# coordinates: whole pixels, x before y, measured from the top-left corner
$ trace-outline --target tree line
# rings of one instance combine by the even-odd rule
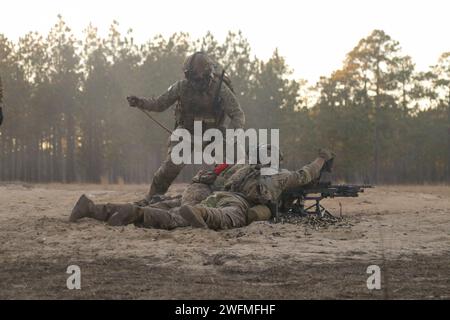
[[[85,29],[83,39],[77,39],[62,18],[58,17],[57,22],[46,36],[31,31],[15,42],[0,33],[0,75],[3,83],[5,120],[0,129],[0,181],[18,180],[33,182],[105,182],[148,183],[165,156],[168,135],[136,110],[128,107],[125,99],[127,95],[149,96],[161,94],[175,81],[182,78],[182,64],[187,55],[199,50],[205,51],[227,68],[238,98],[246,114],[248,128],[279,128],[285,167],[297,168],[313,158],[319,146],[329,147],[337,153],[335,179],[350,182],[391,183],[446,183],[450,180],[450,52],[445,52],[427,72],[417,72],[413,59],[402,51],[399,43],[381,30],[375,30],[361,40],[347,55],[340,69],[312,84],[300,79],[294,79],[292,70],[276,49],[266,62],[252,55],[250,44],[241,32],[230,32],[221,44],[210,32],[200,39],[192,40],[187,33],[177,33],[167,38],[157,35],[143,44],[134,42],[132,29],[121,35],[118,22],[113,22],[106,37],[100,37],[95,27],[90,25]],[[167,126],[174,126],[173,112],[154,115]],[[186,168],[181,179],[188,180],[194,169]]]

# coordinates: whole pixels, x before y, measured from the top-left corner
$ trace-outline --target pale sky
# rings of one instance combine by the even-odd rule
[[[91,22],[99,29],[101,35],[106,35],[109,26],[114,19],[119,21],[121,32],[133,28],[136,41],[143,42],[158,34],[167,36],[180,31],[188,32],[194,38],[202,37],[209,29],[219,41],[223,41],[228,30],[236,31],[241,30],[252,46],[253,54],[260,58],[267,59],[276,47],[294,71],[296,77],[307,79],[313,84],[323,75],[327,76],[334,70],[340,67],[345,56],[357,43],[360,39],[366,36],[374,29],[382,29],[399,41],[405,53],[412,56],[419,70],[426,70],[429,65],[435,64],[440,54],[450,50],[450,0],[274,0],[270,1],[240,0],[189,0],[148,1],[140,0],[12,0],[1,0],[0,31],[13,41],[30,31],[47,33],[60,13],[76,35],[81,37],[83,29]]]

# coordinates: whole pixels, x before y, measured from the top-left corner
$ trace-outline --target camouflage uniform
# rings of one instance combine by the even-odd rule
[[[245,116],[232,90],[224,83],[220,84],[220,79],[212,76],[204,90],[199,91],[194,82],[188,79],[178,81],[169,88],[167,92],[156,98],[144,99],[140,99],[138,107],[153,112],[162,112],[176,103],[175,115],[176,121],[175,129],[181,128],[186,129],[192,134],[194,129],[194,121],[201,121],[203,132],[208,129],[212,128],[216,128],[223,131],[225,123],[225,115],[229,117],[231,121],[231,126],[235,128],[244,128]],[[147,198],[148,201],[154,194],[164,194],[183,168],[183,164],[177,165],[173,163],[170,156],[172,149],[178,142],[172,142],[169,140],[167,157],[155,174]],[[214,108],[214,103],[219,87],[220,85],[219,97],[219,108]],[[189,72],[194,72],[188,70],[192,60],[188,60],[187,66],[185,66],[185,72],[188,78]],[[203,68],[210,68],[210,66],[200,66]],[[194,59],[195,55],[189,58]]]
[[[186,205],[194,206],[199,204],[210,196],[214,191],[223,190],[227,180],[244,165],[231,165],[218,175],[216,175],[210,171],[206,171],[202,170],[196,174],[192,180],[192,182],[184,191],[181,197],[178,201],[172,200],[164,201],[150,205],[151,209],[143,210],[144,214],[144,220],[142,226],[147,228],[172,229],[179,227],[185,227],[190,225],[180,214],[180,207]],[[152,208],[158,208],[158,211]]]
[[[166,229],[169,230],[179,227],[186,227],[190,225],[179,213],[180,207],[184,205],[197,205],[207,198],[213,191],[223,188],[226,180],[240,165],[236,165],[229,167],[217,176],[210,171],[201,171],[194,177],[192,182],[184,191],[181,196],[170,197],[145,207],[141,207],[133,204],[95,204],[84,195],[79,199],[72,212],[70,220],[72,222],[85,217],[93,218],[97,220],[104,221],[111,225],[125,225],[133,223],[140,226],[148,228]]]
[[[270,176],[262,176],[258,174],[259,168],[255,165],[245,165],[235,172],[225,183],[225,191],[215,192],[202,202],[201,204],[193,206],[190,210],[198,213],[208,228],[216,230],[242,227],[248,225],[251,221],[248,220],[247,212],[251,207],[262,204],[264,205],[276,202],[283,191],[288,188],[292,188],[306,185],[319,178],[321,169],[324,163],[324,159],[318,158],[313,162],[303,167],[297,171],[282,170],[278,173]],[[190,216],[184,215],[182,209],[181,215],[192,224]]]
[[[166,109],[179,100],[175,113],[176,115],[176,129],[181,128],[187,129],[192,135],[193,131],[194,121],[203,121],[203,132],[208,129],[213,128],[223,128],[223,120],[217,118],[212,107],[212,103],[214,95],[217,89],[217,81],[214,80],[206,96],[197,96],[195,91],[189,88],[189,84],[187,80],[181,80],[176,83],[164,94],[157,99],[146,100],[144,107],[147,110],[160,112]],[[178,142],[169,141],[167,156],[165,160],[154,176],[149,192],[149,196],[156,194],[164,194],[183,168],[184,164],[177,165],[173,163],[170,156],[172,149]],[[234,95],[228,87],[223,85],[220,92],[221,102],[222,107],[226,115],[230,117],[232,125],[236,128],[242,128],[245,120],[244,114],[239,105]]]
[[[179,210],[182,205],[195,205],[200,203],[212,193],[211,188],[209,185],[202,183],[191,183],[185,190],[182,195],[182,197],[176,200],[171,200],[159,202],[143,208],[138,207],[137,210],[141,210],[142,214],[142,221],[135,221],[139,225],[146,228],[153,228],[170,230],[179,227],[186,227],[190,224],[179,214]]]
[[[70,221],[75,221],[82,217],[88,217],[107,222],[111,225],[123,225],[134,223],[148,228],[171,229],[193,225],[191,219],[183,214],[183,208],[192,208],[200,213],[203,224],[210,229],[218,230],[242,227],[251,223],[247,214],[250,208],[259,205],[265,205],[271,202],[274,203],[285,189],[306,185],[319,178],[322,167],[325,161],[319,158],[297,171],[282,170],[278,173],[270,176],[260,176],[258,165],[238,165],[230,166],[216,177],[208,171],[200,171],[193,179],[193,183],[186,188],[181,197],[174,197],[151,205],[147,207],[141,207],[130,204],[104,204],[96,205],[82,196],[72,212]],[[91,203],[79,205],[82,201]],[[83,213],[77,216],[77,211]]]

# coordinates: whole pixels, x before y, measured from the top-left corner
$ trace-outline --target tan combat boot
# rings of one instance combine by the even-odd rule
[[[197,206],[191,206],[185,205],[180,208],[180,214],[192,227],[197,228],[208,228],[208,227],[205,221],[207,216],[207,213],[206,208],[201,207]]]
[[[116,212],[111,215],[107,222],[111,226],[122,226],[134,223],[140,221],[142,217],[142,213],[139,207],[130,204],[124,204],[116,207],[115,210]]]
[[[120,210],[125,205],[121,204],[96,204],[85,195],[82,195],[77,202],[72,211],[70,216],[69,221],[74,222],[80,219],[85,218],[92,218],[101,221],[108,221],[112,215]]]
[[[74,222],[82,218],[89,217],[93,217],[94,214],[93,209],[94,205],[93,201],[89,199],[86,195],[83,194],[79,199],[75,205],[71,213],[69,220],[70,222]]]

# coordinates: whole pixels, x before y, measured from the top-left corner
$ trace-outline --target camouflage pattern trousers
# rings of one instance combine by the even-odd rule
[[[204,212],[203,217],[208,228],[216,230],[220,230],[243,227],[247,225],[247,213],[250,206],[249,202],[240,194],[232,192],[219,191],[212,194],[198,205],[195,207],[198,207]]]
[[[179,142],[177,141],[171,141],[169,137],[167,154],[165,159],[162,164],[155,173],[153,177],[151,185],[148,193],[146,197],[149,201],[153,195],[158,194],[160,195],[165,194],[173,182],[177,177],[185,166],[185,164],[175,164],[172,160],[171,154],[173,149]],[[202,151],[210,143],[208,142],[203,142]],[[205,126],[202,130],[203,132],[209,128]],[[191,147],[193,151],[193,143]],[[191,140],[193,137],[191,134]],[[225,141],[224,144],[225,147]]]
[[[163,201],[153,204],[149,207],[140,208],[142,218],[143,216],[142,227],[171,230],[178,227],[186,227],[190,224],[179,214],[179,210],[182,205],[196,205],[200,203],[208,197],[212,193],[211,189],[208,185],[201,183],[192,183],[184,191],[181,198]]]
[[[215,192],[200,204],[194,205],[203,211],[203,218],[208,228],[215,230],[220,230],[243,227],[247,225],[247,214],[249,207],[249,203],[241,196],[235,193],[227,192]],[[179,213],[181,207],[177,206],[169,209],[164,202],[152,206],[150,207],[138,208],[142,219],[140,224],[146,228],[151,228],[171,230],[180,227],[186,227],[190,225]]]
[[[220,191],[211,194],[200,203],[196,201],[191,202],[182,200],[178,205],[191,205],[199,209],[203,212],[202,216],[208,228],[215,230],[220,230],[243,227],[247,225],[247,213],[250,206],[249,202],[242,196],[236,193]],[[154,205],[150,208],[141,208],[143,215],[143,227],[151,228],[166,229],[170,230],[179,227],[185,227],[190,225],[179,213],[180,207],[167,208],[167,203],[163,202]],[[197,184],[200,189],[202,184]],[[198,196],[196,200],[199,200]]]
[[[155,173],[153,177],[152,181],[147,197],[148,201],[154,194],[165,194],[173,182],[177,177],[186,165],[187,164],[175,164],[172,160],[171,154],[173,149],[179,142],[177,141],[170,141],[169,137],[168,149],[166,157],[162,164],[159,168]],[[202,147],[202,150],[209,144],[205,142]],[[191,147],[193,151],[193,143]]]
[[[168,150],[166,158],[162,164],[155,173],[148,193],[147,195],[147,199],[150,199],[153,195],[158,194],[165,194],[170,186],[182,170],[186,164],[174,164],[171,157],[171,153],[173,148],[178,142],[172,142],[169,138]]]

